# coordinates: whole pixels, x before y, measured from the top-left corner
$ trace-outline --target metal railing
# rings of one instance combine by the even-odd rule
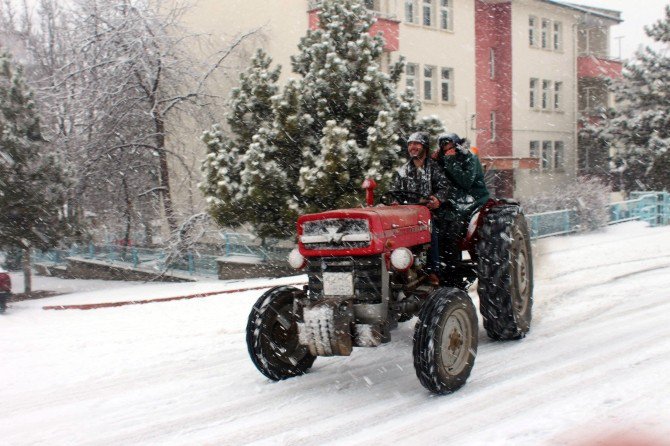
[[[267,261],[280,261],[286,259],[291,247],[280,246],[272,240],[265,246],[261,246],[258,240],[247,234],[220,232],[223,243],[220,247],[220,255],[186,252],[171,261],[169,266],[165,264],[168,254],[166,250],[124,246],[116,244],[102,244],[74,245],[68,249],[55,249],[44,253],[37,251],[32,256],[34,263],[47,263],[52,265],[65,264],[67,257],[78,257],[136,269],[150,270],[155,272],[174,271],[193,275],[218,276],[218,258],[228,258],[233,262],[235,257],[244,257],[256,259],[260,262]],[[608,225],[634,220],[645,221],[654,226],[670,224],[670,192],[632,192],[630,200],[615,202],[607,205],[608,217]],[[535,239],[577,232],[580,227],[585,227],[580,220],[580,212],[576,209],[566,209],[526,215],[529,225],[531,238]]]
[[[649,222],[650,226],[666,225],[670,224],[670,192],[648,192],[632,192],[630,200],[615,202],[606,205],[609,218],[608,225],[636,220]],[[577,209],[566,209],[547,212],[530,214],[526,216],[529,223],[531,238],[540,238],[577,232],[583,225],[579,218],[579,213]]]
[[[640,220],[646,221],[652,226],[666,225],[670,224],[670,193],[666,192],[631,192],[631,202],[635,204],[636,209],[635,212],[640,216]]]
[[[36,251],[32,256],[33,262],[54,265],[65,264],[68,257],[78,257],[83,259],[104,262],[111,265],[147,270],[158,273],[167,272],[173,272],[186,273],[190,275],[211,276],[218,276],[218,259],[227,258],[234,262],[236,258],[243,257],[260,262],[282,260],[286,259],[291,248],[274,246],[264,247],[259,246],[250,235],[234,233],[220,233],[224,242],[220,249],[220,255],[198,253],[197,251],[187,251],[173,258],[167,266],[168,251],[161,249],[122,246],[117,244],[100,244],[74,245],[68,249],[55,249],[44,252]]]
[[[529,223],[529,228],[532,239],[566,234],[576,232],[578,224],[577,210],[558,210],[540,213],[530,214],[526,216]]]

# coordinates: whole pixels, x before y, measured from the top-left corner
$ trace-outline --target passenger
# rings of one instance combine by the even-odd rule
[[[461,139],[456,133],[448,133],[438,136],[438,150],[433,155],[447,180],[451,185],[447,199],[443,204],[443,211],[440,215],[441,226],[439,230],[441,262],[447,265],[446,277],[453,276],[455,266],[462,260],[459,243],[465,233],[465,229],[472,214],[486,203],[490,196],[484,180],[484,172],[478,157],[469,150],[469,142],[465,139]],[[452,285],[460,285],[462,280],[456,279]]]

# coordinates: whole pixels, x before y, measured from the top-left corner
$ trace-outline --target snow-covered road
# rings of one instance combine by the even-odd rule
[[[502,343],[490,341],[481,329],[477,361],[467,385],[453,395],[433,397],[419,384],[414,371],[411,351],[414,320],[400,325],[391,342],[376,349],[356,349],[351,357],[318,358],[309,374],[276,384],[258,373],[247,356],[244,331],[248,312],[262,290],[161,303],[92,310],[44,311],[41,306],[156,298],[240,287],[241,283],[150,284],[92,283],[97,289],[12,305],[0,324],[0,444],[187,444],[289,444],[293,445],[364,444],[543,445],[588,444],[607,435],[655,435],[670,439],[670,228],[650,228],[641,223],[626,223],[598,233],[546,239],[536,243],[535,300],[533,327],[524,341]],[[48,288],[62,286],[83,290],[86,282],[39,279],[37,285]],[[271,281],[253,280],[243,282],[252,288]],[[296,282],[295,276],[272,283]]]

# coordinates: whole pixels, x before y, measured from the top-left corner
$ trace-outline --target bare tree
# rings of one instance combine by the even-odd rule
[[[192,49],[202,44],[205,37],[187,32],[180,24],[189,3],[178,1],[167,3],[156,0],[122,0],[111,2],[100,0],[76,0],[66,5],[55,0],[39,0],[35,14],[24,4],[20,15],[12,11],[10,0],[2,0],[1,25],[23,44],[31,61],[29,76],[44,105],[45,136],[65,160],[74,185],[68,192],[68,218],[75,222],[82,221],[84,209],[93,211],[123,230],[123,239],[130,238],[131,226],[141,225],[150,236],[149,221],[158,216],[161,204],[171,233],[179,229],[173,204],[169,160],[186,165],[169,141],[171,122],[181,113],[190,113],[221,104],[209,93],[208,80],[243,41],[257,31],[250,31],[231,40],[227,47],[200,59]]]

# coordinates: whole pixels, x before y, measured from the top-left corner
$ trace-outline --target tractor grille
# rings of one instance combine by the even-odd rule
[[[303,223],[302,228],[301,242],[307,250],[327,249],[332,250],[337,250],[367,247],[370,245],[371,238],[368,221],[365,219],[324,219],[326,220],[308,221]]]
[[[320,299],[323,295],[323,272],[336,273],[344,273],[349,272],[353,273],[354,295],[354,303],[380,303],[382,299],[382,292],[381,287],[382,279],[381,256],[373,256],[369,257],[330,257],[312,258],[308,259],[307,269],[309,288],[309,298],[315,300]]]

